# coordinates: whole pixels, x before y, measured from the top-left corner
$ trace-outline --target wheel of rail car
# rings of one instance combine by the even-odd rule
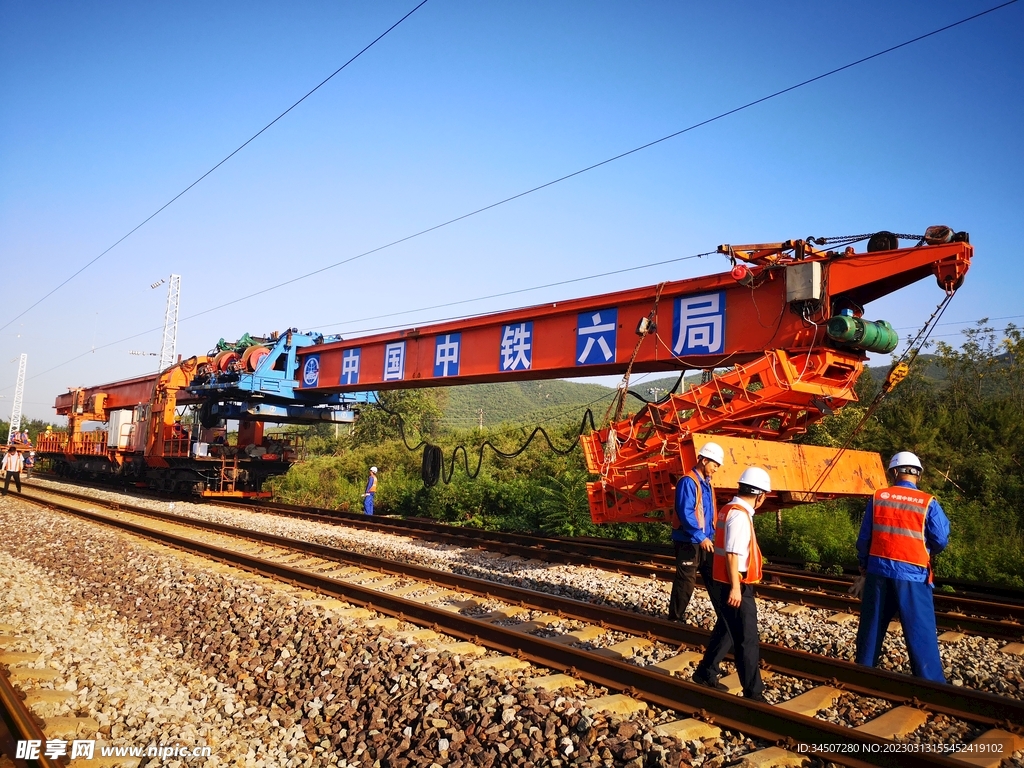
[[[268,348],[261,346],[254,346],[246,349],[242,356],[241,360],[244,367],[250,372],[255,371],[261,362],[269,355],[270,351]]]

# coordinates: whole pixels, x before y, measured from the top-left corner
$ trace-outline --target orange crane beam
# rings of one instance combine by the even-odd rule
[[[729,272],[567,301],[541,305],[308,347],[301,350],[302,391],[345,392],[598,375],[712,368],[750,362],[773,348],[793,353],[823,344],[823,332],[807,320],[827,321],[837,304],[855,308],[932,274],[952,287],[967,270],[973,250],[966,241],[863,254],[819,252],[804,247],[802,260],[780,259],[755,264],[740,281]],[[787,284],[793,284],[790,271],[821,274],[820,297],[813,318],[790,310],[793,302],[787,300]],[[644,320],[654,328],[638,342],[634,331]]]

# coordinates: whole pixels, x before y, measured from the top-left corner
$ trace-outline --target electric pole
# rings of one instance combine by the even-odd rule
[[[14,434],[19,431],[22,414],[22,409],[26,369],[27,363],[27,354],[23,352],[20,356],[16,387],[8,436],[8,446],[12,442]]]
[[[176,353],[176,342],[180,295],[180,275],[171,274],[169,283],[163,331],[163,338],[160,355],[158,371],[163,371],[175,363]]]

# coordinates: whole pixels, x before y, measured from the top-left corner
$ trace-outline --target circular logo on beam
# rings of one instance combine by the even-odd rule
[[[319,355],[310,355],[305,361],[303,368],[303,374],[302,379],[304,387],[315,387],[318,385],[320,366]]]

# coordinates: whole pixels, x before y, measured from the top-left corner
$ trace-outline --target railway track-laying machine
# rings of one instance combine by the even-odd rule
[[[265,424],[353,423],[363,397],[350,395],[298,392],[299,350],[325,342],[323,335],[292,331],[255,338],[247,334],[234,344],[221,341],[209,354],[186,359],[158,373],[88,388],[74,388],[56,398],[55,410],[68,419],[68,430],[38,436],[37,458],[48,460],[56,474],[73,478],[112,479],[165,491],[194,492],[204,496],[268,497],[261,487],[267,478],[287,471],[299,453],[290,436],[265,433]],[[235,437],[229,442],[227,431],[228,420],[238,423]],[[105,428],[89,429],[102,421]]]
[[[703,371],[702,382],[642,408],[582,437],[585,460],[594,480],[587,485],[591,511],[595,522],[647,521],[661,517],[672,507],[675,480],[693,466],[702,444],[712,439],[725,448],[727,460],[716,475],[716,485],[723,493],[735,488],[742,469],[756,463],[772,473],[774,505],[783,506],[827,498],[869,495],[887,483],[878,454],[788,443],[821,418],[858,399],[853,389],[870,353],[892,353],[899,339],[887,322],[867,320],[867,304],[931,275],[948,298],[961,286],[974,252],[966,233],[933,226],[910,247],[899,247],[902,236],[882,231],[868,237],[865,253],[818,238],[717,248],[734,267],[723,273],[351,339],[292,333],[188,360],[158,375],[61,395],[56,410],[69,416],[69,441],[58,451],[42,452],[74,470],[92,471],[79,425],[83,419],[111,420],[94,457],[115,472],[142,476],[167,488],[191,485],[204,494],[260,493],[262,479],[285,470],[294,455],[271,444],[262,456],[189,455],[189,445],[210,446],[210,439],[175,442],[173,420],[177,406],[197,407],[202,430],[214,430],[226,419],[239,419],[239,446],[259,446],[263,421],[349,421],[368,391],[601,375]]]

